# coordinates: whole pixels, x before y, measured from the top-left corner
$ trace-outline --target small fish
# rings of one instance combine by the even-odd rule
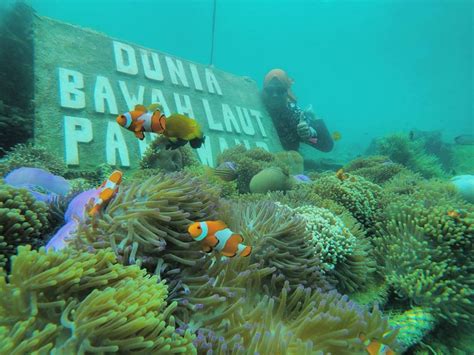
[[[221,163],[219,166],[214,169],[214,175],[218,176],[220,178],[225,181],[232,181],[236,179],[237,177],[236,167],[235,163],[228,161]]]
[[[204,221],[202,222],[195,222],[188,227],[188,232],[194,240],[202,242],[202,247],[204,252],[209,253],[215,249],[217,251],[228,257],[240,256],[245,257],[251,255],[252,247],[242,244],[244,240],[242,236],[231,231],[223,221]]]
[[[341,133],[337,131],[336,131],[332,133],[332,139],[335,141],[339,141],[342,137]]]
[[[454,138],[455,143],[459,145],[474,145],[474,135],[470,134],[462,134],[464,135],[460,135]]]
[[[447,212],[447,215],[452,218],[458,219],[460,217],[460,213],[456,210],[451,210]]]
[[[336,172],[336,176],[339,180],[343,181],[349,178],[349,176],[345,173],[343,168],[341,168]]]
[[[368,354],[373,355],[395,355],[395,353],[389,346],[385,345],[374,339],[370,340],[365,337],[365,334],[361,334],[359,337],[363,342],[366,347],[366,350]]]
[[[376,340],[372,340],[368,345],[366,348],[368,354],[373,355],[395,355],[395,352],[386,345],[381,343]]]
[[[166,145],[166,149],[176,149],[184,145],[189,142],[192,148],[199,148],[204,143],[205,139],[199,124],[196,120],[181,114],[175,113],[166,118],[166,127],[162,133],[168,140],[168,144]]]
[[[409,140],[413,141],[415,138],[415,132],[411,130],[409,133]]]
[[[92,217],[98,213],[112,198],[117,193],[119,186],[122,181],[122,175],[123,175],[121,171],[116,170],[112,173],[108,179],[103,182],[99,188],[99,192],[97,196],[96,195],[92,201],[92,208],[88,211],[88,215]]]
[[[142,105],[136,105],[133,111],[127,112],[118,116],[116,120],[119,125],[133,132],[138,139],[143,140],[144,138],[144,132],[163,133],[166,127],[166,118],[162,111],[163,110],[160,104],[151,104],[148,108]]]

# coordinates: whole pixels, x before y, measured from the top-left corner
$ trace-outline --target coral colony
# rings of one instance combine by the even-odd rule
[[[271,153],[259,148],[232,147],[221,154],[214,169],[200,164],[192,147],[185,145],[167,151],[159,138],[149,146],[137,170],[118,171],[106,165],[91,171],[70,170],[40,147],[21,145],[12,148],[0,163],[3,179],[0,186],[0,353],[84,353],[283,354],[377,354],[445,352],[450,348],[469,353],[474,311],[474,213],[471,170],[453,179],[435,155],[427,153],[424,146],[398,134],[378,139],[373,155],[359,158],[336,170],[304,171],[303,158],[296,152]]]

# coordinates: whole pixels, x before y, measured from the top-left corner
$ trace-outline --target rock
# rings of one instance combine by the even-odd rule
[[[271,191],[285,191],[291,188],[291,181],[290,176],[284,174],[280,168],[272,167],[265,169],[261,171],[252,178],[250,182],[250,193],[265,193]]]
[[[460,175],[453,177],[451,180],[457,190],[463,198],[467,201],[471,203],[474,203],[474,175]]]

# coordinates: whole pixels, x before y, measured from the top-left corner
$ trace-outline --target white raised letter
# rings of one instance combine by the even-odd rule
[[[255,130],[250,117],[248,109],[239,107],[240,106],[236,106],[236,108],[242,129],[245,134],[252,136],[255,134]]]
[[[225,127],[227,131],[228,132],[232,132],[231,124],[231,122],[234,127],[237,133],[241,133],[241,131],[236,118],[232,112],[228,104],[222,104],[222,108],[224,120]]]
[[[135,105],[139,104],[143,104],[144,93],[145,87],[140,85],[138,91],[138,96],[132,95],[129,94],[128,88],[125,82],[123,81],[119,81],[119,85],[121,89],[124,98],[126,102],[127,107],[131,110],[133,109]]]
[[[198,154],[198,156],[202,164],[207,165],[211,167],[214,167],[213,157],[212,152],[210,138],[212,137],[206,137],[205,141],[201,147],[197,149],[196,150]]]
[[[117,165],[116,158],[116,150],[118,151],[120,158],[122,166],[129,167],[130,165],[129,156],[127,146],[122,133],[121,127],[115,122],[109,121],[107,126],[106,141],[106,158],[107,164],[115,166]]]
[[[143,65],[145,77],[149,79],[159,81],[163,81],[164,78],[161,65],[158,54],[154,52],[150,52],[143,49],[140,49],[142,63]],[[149,54],[151,54],[152,64],[150,62],[149,58]],[[153,63],[153,68],[151,67]]]
[[[179,113],[188,115],[190,118],[194,118],[194,115],[191,103],[190,97],[187,95],[181,95],[184,99],[184,105],[182,102],[179,94],[175,93],[173,93],[174,98],[176,107],[176,111]]]
[[[260,130],[263,137],[267,137],[267,135],[262,123],[261,118],[262,118],[262,114],[259,111],[255,110],[250,110],[251,114],[256,117],[257,123],[258,125]]]
[[[210,107],[209,103],[207,99],[202,99],[202,101],[206,117],[208,122],[208,126],[210,130],[220,131],[224,131],[224,129],[222,123],[214,121],[214,120]]]
[[[85,96],[84,92],[79,89],[84,89],[84,80],[83,76],[80,72],[67,69],[63,68],[59,68],[59,79],[60,101],[60,105],[63,107],[78,109],[85,108]]]
[[[182,61],[181,61],[177,59],[173,60],[173,59],[167,56],[165,58],[172,83],[176,85],[180,85],[178,81],[178,77],[181,82],[181,86],[182,85],[186,87],[189,87],[188,81],[184,71],[184,67]]]
[[[105,113],[105,101],[108,105],[110,114],[118,114],[118,111],[115,96],[108,78],[101,76],[97,76],[96,82],[94,90],[94,96],[95,108],[96,112]]]
[[[92,126],[90,119],[70,116],[64,116],[65,157],[66,163],[68,165],[79,165],[78,143],[87,143],[91,141],[93,137]]]
[[[203,88],[201,80],[199,76],[198,70],[196,65],[191,63],[192,64],[189,64],[193,80],[195,87],[196,90],[203,91]]]
[[[116,63],[116,71],[132,75],[136,75],[138,72],[138,68],[135,53],[135,51],[133,47],[127,44],[116,41],[113,41],[115,61]],[[126,54],[126,57],[123,55]]]
[[[222,92],[219,84],[213,72],[208,68],[206,68],[205,71],[205,76],[208,89],[209,93],[213,93],[213,94],[217,92],[218,95],[222,96]]]

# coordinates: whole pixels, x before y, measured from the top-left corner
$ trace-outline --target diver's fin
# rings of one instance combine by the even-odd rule
[[[163,106],[161,104],[157,103],[152,103],[154,104],[149,105],[147,109],[149,110],[147,111],[156,111],[157,109],[161,111],[162,113],[163,111]]]
[[[143,105],[135,105],[134,109],[137,111],[147,112],[147,108]]]

